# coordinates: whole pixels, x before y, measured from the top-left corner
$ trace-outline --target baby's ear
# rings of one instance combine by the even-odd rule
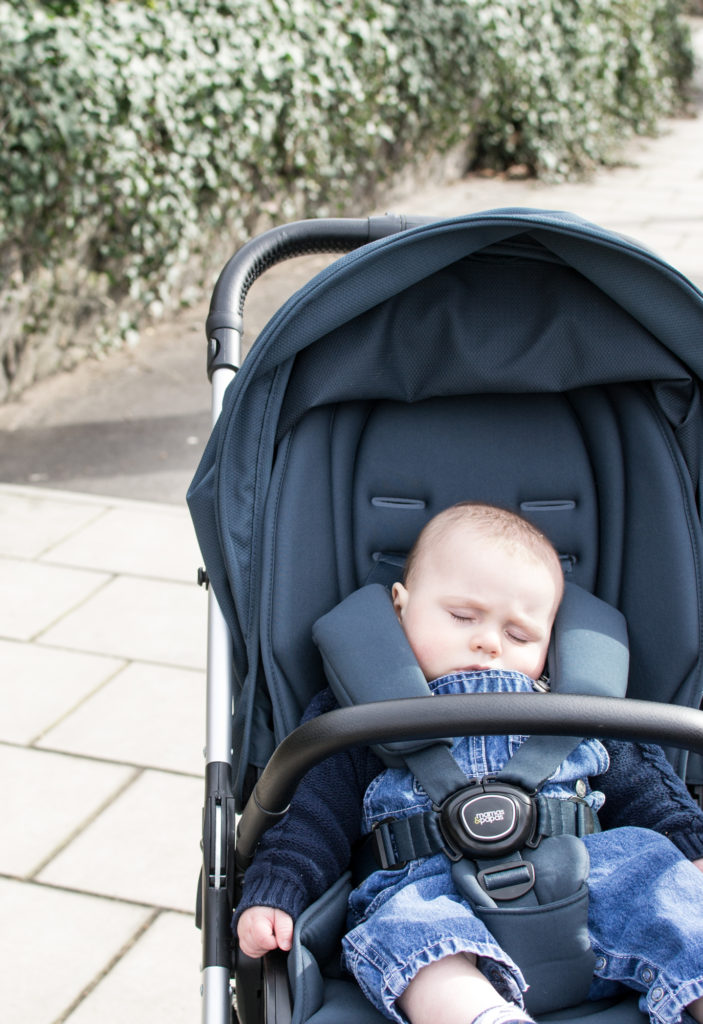
[[[394,583],[391,591],[393,606],[399,621],[401,621],[408,597],[408,592],[401,582]]]

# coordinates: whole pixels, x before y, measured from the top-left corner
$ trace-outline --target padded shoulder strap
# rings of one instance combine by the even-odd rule
[[[313,639],[321,653],[327,678],[336,699],[341,706],[412,697],[431,697],[431,692],[397,618],[388,591],[380,584],[370,584],[352,593],[313,625]],[[393,767],[402,766],[406,755],[440,743],[451,746],[452,738],[438,740],[399,741],[374,747],[384,762]]]
[[[619,611],[576,585],[567,583],[553,629],[548,658],[551,691],[556,693],[579,694],[593,696],[625,697],[628,679],[629,657],[626,621]],[[580,738],[533,735],[522,744],[497,776],[505,781],[520,785],[529,792],[537,792],[550,775],[580,742]]]
[[[314,624],[312,636],[322,655],[326,676],[340,706],[403,698],[431,696],[431,692],[394,611],[388,592],[381,584],[371,584],[357,590]],[[621,613],[576,585],[567,584],[553,632],[548,661],[553,692],[614,696],[625,696],[629,659],[625,621]],[[579,742],[578,738],[532,737],[520,747],[500,776],[535,791]],[[389,767],[409,766],[415,770],[411,761],[432,763],[432,758],[418,756],[437,744],[452,747],[451,736],[438,740],[398,741],[373,747]],[[442,757],[435,775],[456,789],[457,780],[448,767],[448,759]]]
[[[554,626],[548,657],[551,691],[557,693],[615,697],[624,697],[626,693],[629,667],[629,653],[626,621],[623,615],[616,609],[575,584],[567,583]]]

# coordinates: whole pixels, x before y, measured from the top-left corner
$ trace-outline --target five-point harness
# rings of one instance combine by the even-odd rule
[[[600,830],[595,813],[578,792],[572,799],[549,798],[539,790],[581,741],[580,737],[533,736],[523,743],[497,775],[479,780],[468,779],[451,754],[452,738],[394,742],[373,747],[388,767],[408,766],[430,798],[432,810],[378,823],[365,843],[356,866],[358,878],[376,869],[399,870],[409,861],[443,852],[453,862],[452,875],[456,886],[507,953],[518,963],[530,987],[525,1001],[533,1014],[580,1002],[587,994],[593,971],[593,957],[587,933],[588,856],[580,837]],[[373,583],[355,592],[315,624],[313,635],[323,657],[327,679],[341,706],[391,699],[431,696],[431,692],[398,621],[385,587]],[[551,690],[559,692],[624,697],[628,670],[626,626],[619,612],[574,585],[568,584],[554,627],[548,659]]]

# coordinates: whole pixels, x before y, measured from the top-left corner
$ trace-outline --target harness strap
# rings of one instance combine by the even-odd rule
[[[387,869],[395,870],[411,860],[429,856],[446,849],[446,843],[439,829],[438,816],[430,811],[402,819],[381,821],[373,830],[371,834],[372,844],[375,843],[376,859],[375,869],[379,863]]]
[[[518,748],[495,777],[499,781],[517,785],[529,793],[536,793],[546,781],[577,747],[581,741],[581,737],[558,736],[535,734],[529,736]]]
[[[400,819],[386,819],[376,824],[359,850],[356,872],[360,878],[381,867],[386,870],[398,870],[410,861],[434,855],[443,852],[453,860],[459,859],[461,855],[450,849],[439,827],[439,815],[432,810]],[[535,845],[543,837],[569,835],[579,837],[601,831],[597,816],[588,803],[578,799],[564,799],[536,796],[535,803],[537,814],[536,826],[530,845]]]
[[[544,837],[560,835],[572,835],[579,837],[596,833],[601,831],[600,824],[596,813],[587,802],[578,798],[562,799],[538,795],[535,799],[537,818],[535,836]]]
[[[431,696],[431,692],[399,622],[385,588],[376,582],[357,590],[315,623],[312,637],[319,648],[332,691],[341,706],[387,699]],[[454,849],[457,839],[455,812],[464,815],[460,805],[455,808],[451,801],[476,782],[467,778],[451,754],[452,736],[437,739],[397,741],[373,747],[388,767],[408,767],[422,785],[435,807],[446,812],[444,824],[436,810],[396,821],[388,819],[377,826],[366,844],[362,877],[378,867],[398,868],[408,861],[445,851],[455,861],[459,855]],[[607,677],[606,692],[624,692],[627,676],[627,653],[624,623],[621,614],[576,586],[568,585],[554,628],[550,663],[557,689],[588,693],[591,676],[599,677],[604,651],[618,664],[613,678]],[[542,785],[581,742],[580,738],[532,735],[526,740],[492,781],[519,789],[532,798],[532,812],[523,819],[524,830],[514,834],[521,843],[536,844],[542,836],[585,835],[599,830],[596,816],[584,801],[546,798],[538,794]],[[496,857],[510,848],[509,832],[497,835],[493,850]],[[464,853],[475,848],[470,842],[462,845]],[[478,844],[492,841],[481,835]],[[451,837],[448,843],[441,829]]]
[[[405,763],[418,780],[434,804],[439,806],[450,796],[467,785],[469,781],[447,746],[440,744],[405,755]]]
[[[568,737],[534,734],[524,741],[494,778],[495,780],[519,786],[528,793],[536,793],[544,783],[578,746],[581,741],[581,737]],[[447,746],[439,745],[405,754],[405,763],[412,773],[417,777],[434,804],[440,805],[451,795],[467,785],[469,781]]]

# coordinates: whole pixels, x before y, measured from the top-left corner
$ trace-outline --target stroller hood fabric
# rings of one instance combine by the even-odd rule
[[[415,402],[436,396],[560,392],[602,384],[652,381],[658,404],[674,430],[697,495],[701,461],[698,380],[703,374],[703,296],[685,277],[639,245],[566,214],[540,211],[499,210],[424,225],[384,238],[342,257],[302,288],[270,320],[225,395],[224,405],[187,496],[212,588],[234,638],[235,700],[251,690],[245,705],[253,702],[260,670],[260,589],[263,510],[277,442],[313,407],[358,399]],[[269,750],[250,753],[254,763],[265,763]]]

